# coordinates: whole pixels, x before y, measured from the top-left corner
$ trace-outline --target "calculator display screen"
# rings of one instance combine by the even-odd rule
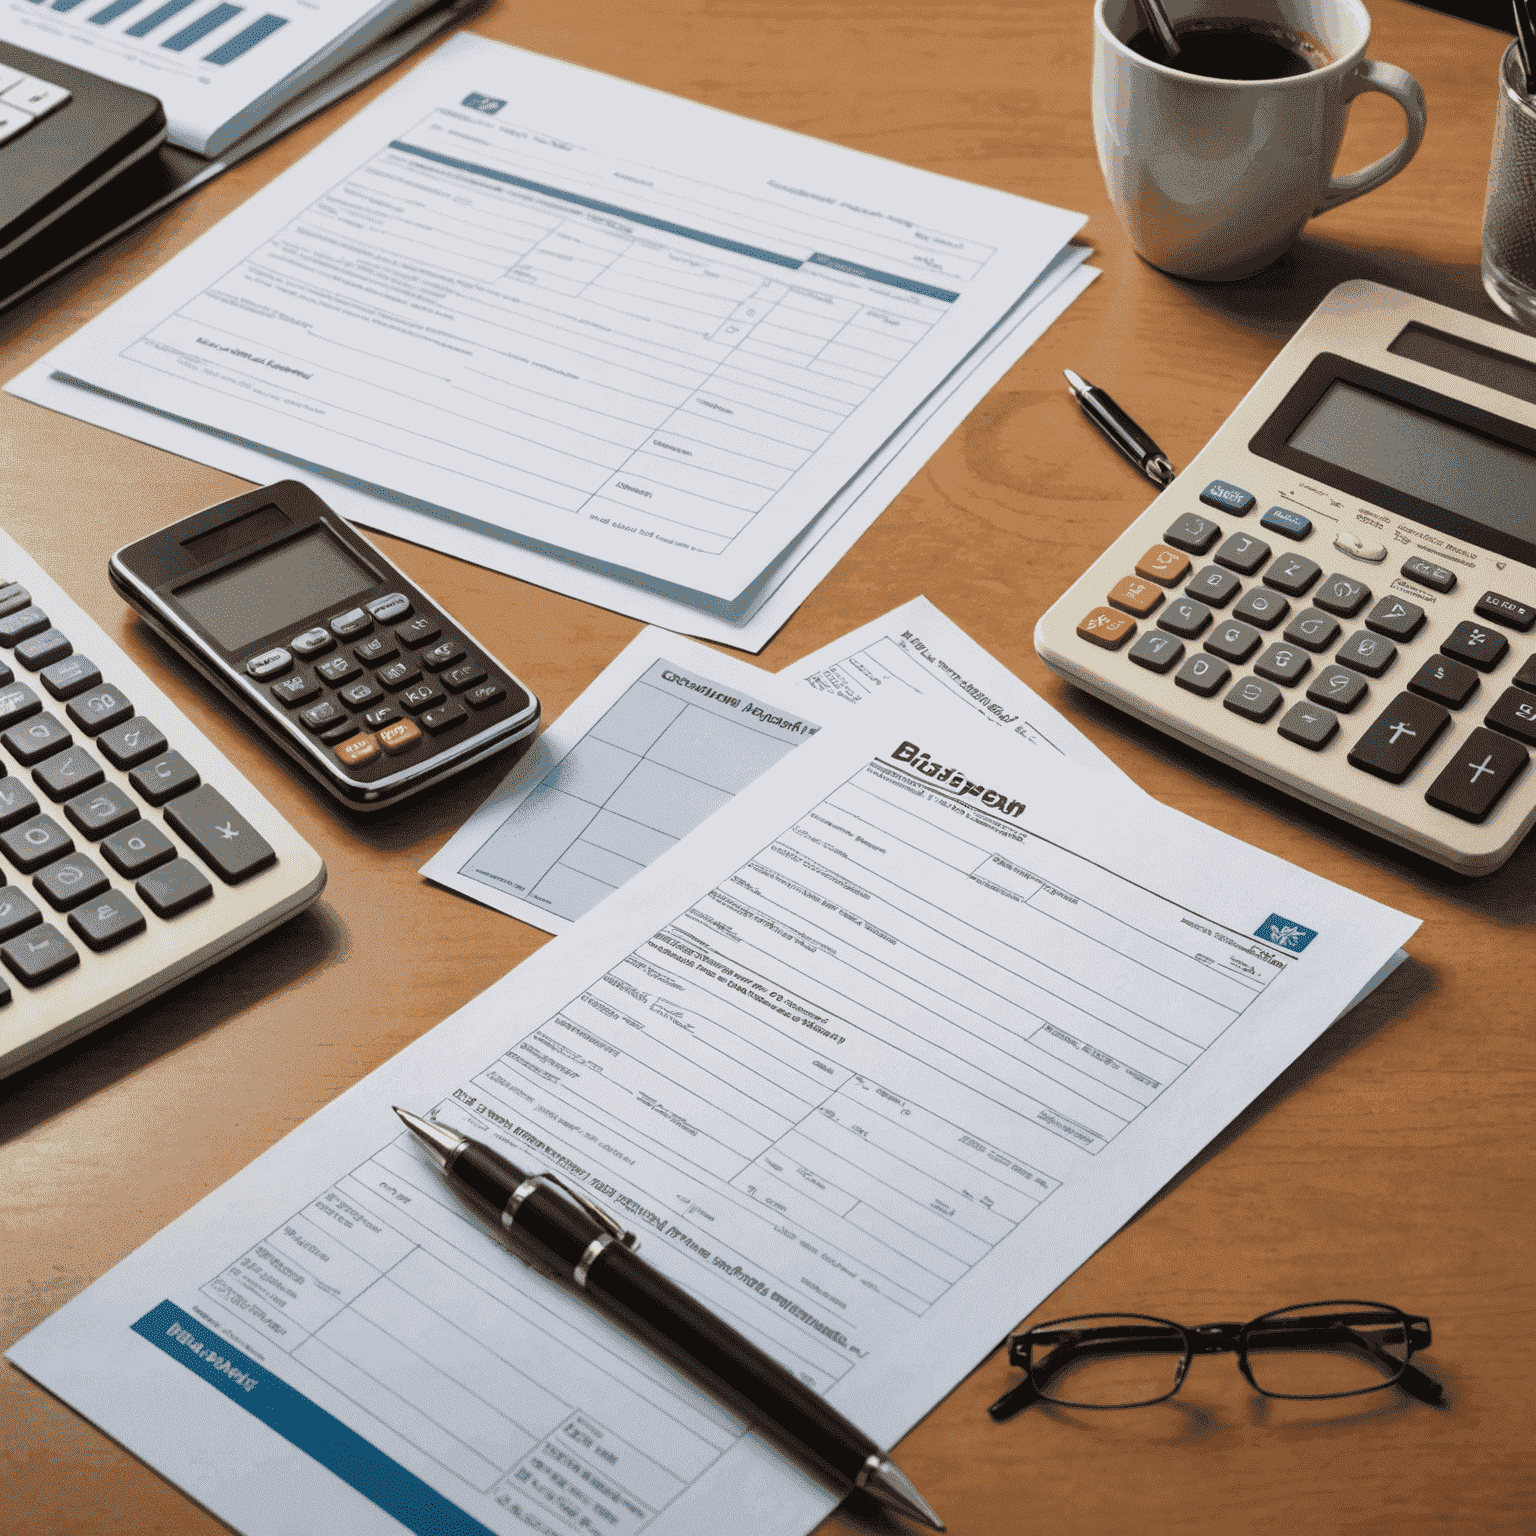
[[[314,615],[376,585],[379,580],[322,527],[313,527],[307,532],[175,592],[176,601],[227,651],[238,651],[253,642]]]
[[[1532,508],[1536,506],[1536,455],[1474,431],[1444,417],[1335,378],[1286,441],[1288,445],[1319,460],[1446,509],[1477,528],[1491,529],[1522,542],[1531,539]]]

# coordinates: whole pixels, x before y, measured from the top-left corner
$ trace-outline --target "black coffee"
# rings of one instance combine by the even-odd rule
[[[1202,77],[1236,80],[1266,80],[1300,75],[1328,65],[1332,58],[1315,40],[1275,23],[1245,18],[1203,17],[1176,22],[1173,29],[1181,51],[1170,67]],[[1159,63],[1170,64],[1150,27],[1137,33],[1127,44],[1139,55]]]

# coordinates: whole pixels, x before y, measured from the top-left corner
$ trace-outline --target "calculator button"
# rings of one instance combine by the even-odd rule
[[[422,727],[433,735],[441,734],[464,722],[468,717],[464,709],[455,701],[451,700],[435,708],[428,710],[420,716],[419,722]]]
[[[465,648],[453,640],[443,640],[420,652],[420,660],[428,671],[439,672],[460,662],[466,655]]]
[[[336,643],[326,628],[316,626],[294,637],[290,642],[291,650],[299,656],[305,658],[321,654],[331,649]]]
[[[54,802],[63,801],[83,791],[92,789],[104,782],[104,772],[88,751],[78,747],[72,747],[45,760],[33,769],[32,778]]]
[[[27,987],[36,988],[79,965],[79,953],[58,930],[49,924],[43,924],[0,946],[0,957],[8,969]]]
[[[301,670],[271,687],[271,691],[277,701],[289,707],[293,707],[314,697],[320,690],[319,685],[310,673]]]
[[[5,941],[30,928],[42,921],[42,912],[26,893],[16,886],[6,885],[0,892],[0,941]]]
[[[1314,751],[1321,750],[1335,735],[1339,726],[1338,717],[1330,710],[1312,704],[1297,702],[1282,718],[1278,726],[1278,733],[1286,739]]]
[[[388,754],[397,754],[418,745],[423,739],[422,732],[415,722],[407,720],[400,720],[386,726],[377,733],[379,744]]]
[[[1456,586],[1457,578],[1454,572],[1416,556],[1405,561],[1400,570],[1401,576],[1440,593],[1449,593]]]
[[[1321,576],[1321,568],[1316,562],[1292,553],[1285,553],[1280,556],[1266,572],[1262,579],[1265,585],[1292,597],[1302,597]]]
[[[293,664],[292,654],[286,649],[277,646],[247,660],[246,667],[247,674],[259,680],[280,674]]]
[[[1297,615],[1284,630],[1284,638],[1313,652],[1322,652],[1332,645],[1341,632],[1339,623],[1332,617],[1316,608],[1307,608]]]
[[[236,884],[277,862],[276,852],[246,819],[214,788],[204,784],[166,806],[164,816],[171,829],[178,832],[227,884]]]
[[[1502,659],[1510,647],[1506,637],[1471,621],[1463,621],[1456,626],[1440,647],[1443,654],[1464,660],[1482,672],[1491,671]]]
[[[144,918],[127,898],[110,889],[105,898],[82,905],[69,914],[68,925],[90,949],[96,952],[104,951],[129,938],[144,932],[147,926]]]
[[[102,684],[102,673],[94,663],[84,656],[73,655],[44,668],[40,674],[41,680],[54,699],[67,700],[84,691]]]
[[[399,719],[399,710],[392,704],[385,704],[368,711],[363,715],[363,724],[368,731],[375,731]]]
[[[1127,653],[1129,661],[1160,674],[1168,672],[1184,655],[1184,644],[1167,634],[1151,631],[1139,638]]]
[[[460,692],[486,679],[487,674],[484,668],[472,662],[466,662],[443,673],[440,680],[447,688],[454,692]]]
[[[1189,657],[1175,675],[1174,681],[1177,685],[1202,697],[1210,697],[1223,686],[1231,675],[1231,670],[1225,663],[1203,654],[1196,654]]]
[[[130,785],[153,806],[161,806],[174,797],[185,794],[196,787],[200,781],[200,776],[180,754],[173,750],[156,759],[133,770],[129,775]]]
[[[372,628],[373,621],[369,614],[361,608],[354,608],[331,618],[328,622],[328,626],[333,634],[340,638],[348,638],[365,633]]]
[[[97,740],[97,746],[117,769],[131,768],[164,750],[167,744],[164,735],[144,716],[135,716],[125,723],[108,729]]]
[[[20,780],[11,776],[0,778],[0,830],[8,828],[36,813],[38,808],[38,801],[30,788]]]
[[[413,619],[395,629],[395,636],[402,646],[416,648],[430,643],[438,638],[441,633],[441,627],[429,617],[422,616]]]
[[[1333,544],[1336,549],[1353,557],[1367,562],[1376,563],[1385,559],[1387,552],[1386,547],[1378,542],[1367,539],[1355,531],[1341,529],[1335,533]]]
[[[1157,620],[1158,627],[1187,640],[1200,635],[1211,623],[1213,615],[1205,605],[1187,598],[1180,598],[1171,602]]]
[[[1405,692],[1399,694],[1367,730],[1347,756],[1351,765],[1394,783],[1402,783],[1450,721],[1450,713],[1441,706]]]
[[[1388,597],[1378,602],[1364,620],[1367,628],[1397,640],[1406,641],[1412,639],[1424,622],[1426,617],[1424,609],[1403,599]]]
[[[339,722],[319,732],[319,740],[326,745],[333,745],[358,734],[361,728],[349,719],[344,718]]]
[[[1457,710],[1463,706],[1479,688],[1479,677],[1475,671],[1452,658],[1443,656],[1431,656],[1406,685],[1413,692]]]
[[[471,688],[463,697],[463,701],[472,709],[477,710],[485,709],[506,697],[506,689],[498,683],[488,682]]]
[[[376,674],[378,681],[391,690],[397,690],[418,681],[421,676],[421,670],[412,661],[403,659],[380,668]]]
[[[1204,568],[1193,577],[1185,590],[1187,596],[1197,599],[1214,608],[1223,608],[1241,589],[1238,580],[1231,572],[1213,564]]]
[[[1343,713],[1351,712],[1368,692],[1368,686],[1364,678],[1344,667],[1330,665],[1323,668],[1307,689],[1306,697],[1316,703],[1324,704]]]
[[[68,657],[74,648],[68,638],[58,628],[48,628],[41,633],[18,644],[14,653],[17,661],[31,671],[36,671]]]
[[[1135,573],[1165,587],[1175,587],[1190,570],[1191,563],[1187,555],[1164,544],[1155,544],[1136,562]]]
[[[101,731],[130,719],[134,712],[132,704],[115,688],[108,686],[71,700],[65,709],[70,721],[88,736],[96,737]]]
[[[1204,643],[1205,649],[1227,661],[1239,665],[1245,662],[1262,643],[1262,634],[1252,627],[1237,621],[1222,621]]]
[[[72,744],[73,737],[52,714],[45,712],[0,734],[0,740],[22,765],[30,766]]]
[[[1234,533],[1218,548],[1213,557],[1216,562],[1242,575],[1253,575],[1271,555],[1270,545],[1245,533]]]
[[[1536,623],[1536,607],[1499,594],[1490,590],[1477,600],[1474,611],[1478,618],[1528,633]]]
[[[1164,600],[1163,592],[1154,583],[1132,576],[1128,576],[1121,579],[1107,595],[1109,604],[1139,618],[1145,617],[1155,610]]]
[[[343,721],[345,717],[343,712],[335,702],[329,699],[325,699],[301,711],[300,719],[313,730],[319,731]]]
[[[1475,823],[1483,822],[1508,789],[1526,771],[1530,756],[1523,747],[1487,729],[1478,728],[1473,730],[1428,790],[1425,797],[1431,806]]]
[[[380,623],[388,623],[409,614],[412,606],[409,598],[400,593],[392,593],[366,603],[366,607],[374,620]]]
[[[1260,526],[1299,541],[1308,536],[1312,530],[1311,520],[1300,513],[1278,506],[1271,506],[1261,519]]]
[[[421,682],[401,691],[400,702],[411,714],[417,715],[444,701],[447,695],[432,682]],[[1125,624],[1132,633],[1135,627],[1118,615],[1110,615],[1117,621]],[[1106,614],[1109,610],[1097,610]],[[1108,642],[1099,641],[1102,645]]]
[[[0,646],[11,647],[23,640],[46,630],[52,625],[48,616],[39,606],[29,605],[0,618]]]
[[[1313,602],[1317,607],[1343,618],[1353,617],[1372,597],[1371,589],[1363,583],[1335,573],[1328,576],[1313,597]]]
[[[315,665],[315,673],[334,686],[339,685],[359,675],[362,668],[349,656],[342,654]]]
[[[1078,636],[1094,644],[1110,650],[1118,649],[1127,639],[1135,635],[1137,627],[1126,615],[1104,607],[1092,609],[1078,624],[1076,630]],[[411,700],[418,690],[413,688],[402,694],[402,700],[413,713],[418,712]]]
[[[175,857],[176,848],[158,827],[147,821],[138,821],[128,827],[113,833],[100,843],[100,853],[124,877],[134,879]]]
[[[1290,605],[1285,598],[1272,591],[1261,589],[1252,589],[1239,599],[1232,611],[1234,617],[1251,623],[1264,630],[1271,630],[1291,612]]]
[[[0,661],[0,686],[13,683],[15,679],[15,674],[9,666]]]
[[[1246,678],[1239,681],[1222,700],[1226,709],[1257,723],[1263,723],[1272,715],[1283,699],[1279,691],[1272,683],[1255,678]]]
[[[7,106],[20,109],[35,118],[40,118],[71,99],[71,93],[65,86],[23,74],[17,82],[8,86],[0,97]]]
[[[1305,651],[1295,646],[1277,643],[1270,645],[1254,664],[1254,670],[1261,676],[1286,686],[1292,686],[1309,673],[1312,665],[1311,660]]]
[[[127,794],[116,785],[108,783],[79,794],[64,804],[65,815],[74,827],[93,841],[131,824],[139,818],[139,811]]]
[[[14,865],[24,873],[30,873],[55,859],[74,852],[74,842],[53,819],[46,815],[38,815],[0,834],[0,846]]]
[[[1532,691],[1536,691],[1536,654],[1532,654],[1520,668],[1511,681],[1516,686]]]
[[[48,865],[34,877],[33,885],[57,911],[65,911],[105,892],[109,884],[106,876],[94,862],[84,854],[74,854]]]
[[[1164,541],[1178,549],[1194,554],[1203,555],[1220,537],[1221,529],[1212,520],[1196,514],[1183,514],[1164,533]]]
[[[0,618],[6,617],[31,605],[32,600],[29,592],[18,584],[10,583],[0,588]]]
[[[353,655],[363,665],[373,667],[390,660],[398,655],[398,646],[390,636],[376,635],[353,648]]]
[[[340,690],[339,696],[348,708],[360,711],[382,700],[384,696],[381,690],[367,679],[363,679]]]
[[[1536,698],[1521,690],[1511,688],[1504,692],[1485,718],[1486,725],[1536,746]]]
[[[211,897],[214,889],[207,878],[185,858],[178,858],[139,879],[136,884],[138,894],[156,915],[163,918],[174,917]]]
[[[30,717],[41,709],[41,702],[37,694],[25,684],[15,684],[0,691],[0,728]]]
[[[371,736],[361,733],[333,748],[336,756],[346,767],[358,767],[380,756],[380,748]]]
[[[1221,480],[1213,480],[1200,492],[1199,499],[1201,503],[1239,516],[1251,511],[1256,503],[1254,495],[1246,490]]]
[[[1382,676],[1396,657],[1396,646],[1390,640],[1358,630],[1345,643],[1336,654],[1335,658],[1338,662],[1374,678]]]

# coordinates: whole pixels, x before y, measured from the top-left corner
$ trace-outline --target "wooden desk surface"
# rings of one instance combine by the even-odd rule
[[[1063,689],[1032,653],[1033,620],[1149,499],[1149,490],[1079,419],[1060,378],[1069,365],[1107,388],[1186,464],[1321,295],[1338,280],[1365,275],[1497,319],[1478,286],[1479,230],[1501,36],[1391,0],[1374,0],[1374,55],[1414,71],[1429,98],[1429,134],[1413,166],[1385,188],[1318,221],[1284,265],[1242,285],[1203,287],[1173,282],[1135,259],[1103,196],[1088,123],[1089,0],[958,1],[922,8],[897,0],[501,1],[476,30],[702,101],[913,164],[1084,210],[1103,276],[988,397],[759,658],[773,670],[921,591],[1070,716],[1162,801],[1425,920],[1407,966],[1301,1059],[1174,1187],[1040,1306],[1036,1318],[1123,1307],[1195,1323],[1249,1317],[1278,1304],[1340,1296],[1383,1299],[1430,1315],[1449,1405],[1437,1411],[1389,1394],[1334,1406],[1255,1401],[1228,1359],[1199,1361],[1177,1405],[1096,1417],[1032,1413],[999,1428],[982,1411],[1012,1375],[995,1353],[899,1446],[899,1461],[961,1536],[1009,1532],[1531,1532],[1533,1528],[1533,1150],[1536,1120],[1536,837],[1492,878],[1462,883],[1263,790]],[[109,591],[103,566],[116,544],[245,488],[231,477],[0,396],[0,512],[7,526],[167,687],[328,860],[331,884],[313,911],[178,990],[0,1087],[0,1331],[8,1344],[359,1077],[546,941],[541,933],[422,883],[415,872],[499,771],[374,827],[346,824],[170,664]],[[218,1523],[18,1372],[0,1367],[4,1524],[33,1533],[198,1533]],[[636,623],[403,543],[388,551],[533,682],[553,719],[638,629]],[[0,323],[0,376],[11,378],[304,152],[376,92],[370,91],[279,145]],[[1397,108],[1372,96],[1358,102],[1342,164],[1374,158],[1399,136]],[[167,1164],[153,1138],[169,1122],[187,1139],[188,1159]]]

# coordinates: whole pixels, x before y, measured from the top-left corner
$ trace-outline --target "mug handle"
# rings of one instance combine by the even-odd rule
[[[1372,60],[1362,60],[1344,84],[1341,105],[1345,107],[1358,95],[1371,91],[1383,93],[1397,101],[1405,113],[1407,128],[1404,138],[1392,152],[1360,170],[1330,180],[1315,210],[1320,213],[1339,206],[1383,184],[1406,166],[1420,145],[1425,131],[1427,116],[1425,100],[1421,87],[1413,76],[1397,66]]]

